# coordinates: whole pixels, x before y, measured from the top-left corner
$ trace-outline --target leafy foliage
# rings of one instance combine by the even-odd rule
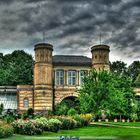
[[[135,85],[135,83],[134,83],[137,77],[140,73],[140,61],[134,61],[128,68],[128,76],[131,77],[134,87]]]
[[[136,79],[134,83],[135,83],[136,87],[140,87],[140,74],[139,74]]]
[[[74,116],[75,115],[79,113],[73,108],[70,108],[67,113],[68,116]]]
[[[121,75],[119,74],[124,75],[125,75],[127,71],[127,67],[126,66],[127,64],[122,61],[116,61],[111,63],[110,68],[111,72]]]
[[[77,124],[76,120],[75,120],[71,117],[61,116],[57,116],[54,118],[56,118],[62,122],[61,129],[67,130],[72,129],[76,127],[76,122]]]
[[[135,94],[133,90],[131,81],[127,76],[121,75],[120,76],[116,74],[108,72],[103,70],[98,72],[94,70],[92,70],[89,75],[85,77],[83,86],[82,87],[79,91],[80,95],[79,97],[80,107],[81,113],[88,113],[92,112],[97,115],[101,117],[102,117],[102,115],[105,115],[109,117],[113,115],[118,116],[116,115],[121,115],[129,117],[136,112],[137,108],[137,104],[135,98]]]
[[[0,115],[1,115],[4,109],[4,107],[2,103],[0,105]]]
[[[67,98],[65,99],[61,102],[61,103],[56,105],[55,108],[54,113],[57,115],[67,115],[68,111],[72,108],[78,111],[77,112],[79,111],[78,101],[75,99],[71,99]]]
[[[10,124],[6,124],[5,122],[0,121],[0,138],[5,137],[12,136],[14,132],[13,128]]]
[[[13,122],[12,125],[14,129],[14,132],[18,134],[32,135],[41,134],[43,130],[42,126],[36,121],[34,120],[25,120],[27,121],[23,120],[19,119],[19,120]]]
[[[32,84],[32,80],[33,80],[32,76],[33,72],[32,68],[33,66],[33,60],[32,56],[26,53],[22,50],[17,50],[12,53],[4,56],[1,53],[0,58],[0,85],[11,85],[15,86],[21,84]]]

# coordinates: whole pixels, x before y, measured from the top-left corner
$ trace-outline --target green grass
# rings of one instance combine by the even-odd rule
[[[140,122],[100,122],[102,123],[99,122],[100,125],[101,123],[106,124],[116,125],[123,126],[131,126],[134,127],[132,126],[136,127],[140,127]]]
[[[82,128],[70,130],[61,130],[57,133],[46,132],[44,133],[40,136],[26,136],[16,135],[12,137],[3,139],[0,140],[12,140],[10,139],[17,140],[46,140],[50,138],[53,138],[53,140],[59,140],[59,137],[62,136],[79,136],[80,138],[80,140],[86,140],[85,138],[89,136],[101,138],[103,138],[99,140],[105,140],[103,137],[111,137],[109,136],[116,137],[123,137],[123,139],[127,140],[129,138],[131,140],[139,140],[140,138],[140,129],[134,128],[124,128],[110,127],[104,126],[90,125],[90,126]],[[109,140],[107,138],[106,140]],[[120,138],[118,139],[120,140]]]

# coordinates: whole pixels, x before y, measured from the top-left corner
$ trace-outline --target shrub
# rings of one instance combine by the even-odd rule
[[[27,111],[27,115],[29,118],[33,118],[34,116],[34,110],[31,108],[30,107]]]
[[[55,114],[58,115],[67,115],[67,112],[69,108],[68,108],[67,104],[63,103],[59,104],[58,103],[55,107]]]
[[[73,116],[77,114],[78,114],[76,110],[74,108],[70,108],[67,113],[68,116]]]
[[[4,109],[4,107],[2,103],[0,105],[0,115],[1,115]]]
[[[15,120],[13,116],[5,115],[7,116],[4,116],[3,120],[7,122],[8,123],[10,123],[14,121]]]
[[[41,127],[42,127],[44,131],[48,131],[48,119],[44,117],[41,117],[36,119],[37,123],[39,123]]]
[[[77,122],[77,127],[81,127],[86,126],[90,123],[89,122],[86,118],[82,117],[79,115],[75,115],[74,117],[73,115],[73,120],[74,118]]]
[[[47,118],[43,117],[40,118],[37,118],[36,120],[42,127],[44,131],[46,131],[57,132],[60,128],[62,123],[60,123],[62,122],[57,119],[52,119],[48,120]]]
[[[87,114],[81,114],[80,116],[84,118],[89,122],[91,122],[93,119],[94,115],[89,113]]]
[[[14,132],[18,134],[32,135],[41,134],[43,130],[42,126],[35,120],[16,120],[18,121],[14,121],[12,124],[13,128],[14,128]]]
[[[0,122],[0,138],[5,137],[12,136],[14,132],[13,127],[9,124],[4,123],[6,122]]]
[[[61,121],[62,125],[61,124],[61,129],[62,129],[66,130],[75,128],[77,125],[76,119],[75,121],[72,117],[60,116],[56,116],[58,117],[54,117]]]
[[[48,131],[55,132],[56,132],[60,129],[62,124],[61,121],[60,121],[57,119],[50,119],[48,122]]]

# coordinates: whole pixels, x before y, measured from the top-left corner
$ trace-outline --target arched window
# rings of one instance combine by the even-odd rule
[[[25,107],[29,107],[29,100],[26,96],[23,101],[24,108]]]

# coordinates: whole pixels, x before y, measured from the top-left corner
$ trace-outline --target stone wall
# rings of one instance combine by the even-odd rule
[[[34,97],[33,96],[33,86],[29,85],[19,85],[17,86],[17,90],[18,104],[18,109],[17,107],[18,110],[23,112],[27,110],[29,109],[27,108],[34,108],[33,101]],[[27,107],[24,106],[24,100],[25,98],[28,99],[29,103],[29,106]]]
[[[75,91],[77,91],[76,87],[70,87],[66,86],[68,87],[57,87],[55,90],[55,94],[54,98],[55,102],[55,105],[59,103],[61,103],[62,100],[68,97],[78,97],[78,93]]]

